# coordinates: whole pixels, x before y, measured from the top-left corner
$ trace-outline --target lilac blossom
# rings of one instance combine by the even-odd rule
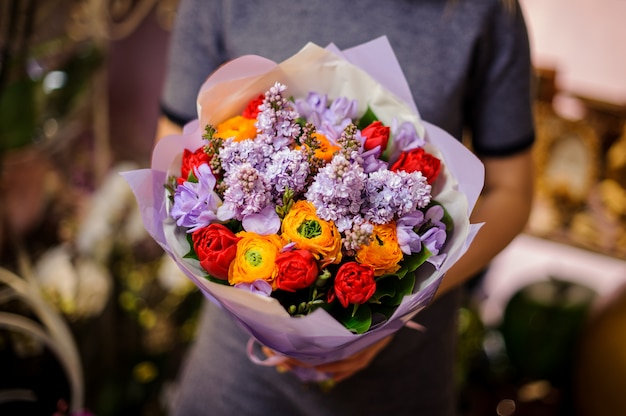
[[[332,161],[320,170],[304,196],[314,205],[320,218],[329,221],[334,221],[340,231],[344,231],[352,226],[352,218],[359,213],[362,202],[362,191],[367,177],[358,163],[350,162],[342,154],[337,154]]]
[[[403,171],[393,172],[386,170],[380,170],[369,174],[366,182],[363,208],[361,212],[366,220],[378,224],[388,223],[398,216],[402,216],[415,210],[427,206],[431,199],[431,187],[427,182],[425,177],[419,172],[408,173]]]
[[[304,192],[307,182],[309,174],[309,164],[306,154],[299,150],[283,149],[273,154],[265,173],[268,180],[273,185],[273,199],[276,204],[282,204],[282,199],[284,192],[288,189],[297,194]]]
[[[198,182],[194,182],[186,181],[177,186],[174,195],[174,201],[170,212],[171,216],[175,219],[178,226],[189,228],[188,232],[192,232],[208,225],[216,220],[216,212],[221,204],[221,200],[214,190],[216,180],[210,168],[207,164],[202,164],[193,170]]]
[[[248,163],[244,163],[238,166],[234,166],[223,180],[226,187],[224,194],[224,204],[228,204],[234,212],[234,218],[241,221],[246,215],[260,212],[264,208],[271,203],[271,187],[264,175]]]
[[[243,164],[247,163],[259,171],[263,171],[266,165],[270,160],[271,156],[275,151],[273,147],[259,140],[245,140],[236,142],[232,139],[227,139],[219,151],[219,156],[222,168],[226,174],[234,168]]]
[[[266,142],[274,145],[275,149],[279,149],[288,146],[294,142],[301,132],[300,125],[295,121],[299,116],[291,104],[282,94],[286,90],[286,86],[277,81],[265,94],[264,102],[259,106],[260,112],[258,113],[256,126],[260,134]]]
[[[374,225],[365,221],[361,216],[357,215],[352,219],[352,228],[344,230],[343,246],[346,251],[352,255],[358,251],[361,246],[368,245],[372,236]]]

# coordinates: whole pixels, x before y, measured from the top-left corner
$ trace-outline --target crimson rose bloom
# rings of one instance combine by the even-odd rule
[[[402,152],[396,162],[390,168],[391,171],[405,171],[409,173],[416,171],[421,171],[424,177],[426,177],[428,183],[432,184],[440,173],[441,163],[439,159],[428,153],[422,148],[417,148],[406,152]]]
[[[318,276],[318,266],[315,257],[307,250],[294,250],[281,253],[277,257],[275,261],[278,271],[275,281],[277,288],[291,292],[308,287],[316,281]]]
[[[182,159],[181,172],[181,176],[178,180],[179,184],[183,182],[188,180],[189,175],[194,169],[202,164],[206,163],[208,164],[211,158],[204,152],[203,147],[198,148],[194,153],[187,149],[184,149]]]
[[[252,119],[256,119],[257,116],[260,110],[259,111],[259,106],[263,103],[264,99],[264,95],[262,94],[256,98],[250,101],[247,106],[245,110],[243,111],[242,116],[245,118]]]
[[[379,121],[374,121],[369,125],[361,131],[361,136],[365,138],[364,147],[365,151],[369,151],[379,145],[381,153],[385,151],[388,143],[390,132],[390,128],[384,125]]]
[[[194,249],[200,262],[201,267],[205,270],[212,276],[219,279],[227,280],[229,267],[235,257],[237,249],[236,244],[241,238],[237,237],[234,233],[222,224],[214,223],[196,231],[192,235]]]
[[[368,301],[372,297],[376,290],[376,284],[374,278],[374,272],[373,268],[367,265],[354,262],[349,262],[342,265],[337,272],[334,282],[334,288],[329,293],[329,302],[333,302],[335,295],[344,308],[347,308],[349,304],[362,304]]]

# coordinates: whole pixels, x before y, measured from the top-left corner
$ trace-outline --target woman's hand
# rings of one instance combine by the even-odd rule
[[[313,367],[318,371],[330,374],[333,382],[339,382],[348,378],[367,367],[371,362],[389,343],[394,336],[388,336],[366,348],[345,359]],[[312,367],[293,358],[288,358],[278,366],[279,371],[286,370],[291,370],[295,367]],[[276,354],[268,347],[263,347],[263,351],[268,357]]]

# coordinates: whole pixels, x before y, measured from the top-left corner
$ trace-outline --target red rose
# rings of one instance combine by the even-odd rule
[[[372,267],[355,262],[349,262],[342,265],[337,272],[334,282],[334,287],[329,294],[329,302],[333,302],[335,295],[344,308],[347,308],[349,304],[362,304],[368,301],[372,297],[376,290],[376,284],[374,278],[374,271]]]
[[[368,151],[376,147],[376,146],[380,146],[381,153],[385,151],[388,143],[390,132],[390,128],[384,125],[379,121],[375,121],[369,125],[361,131],[361,136],[365,138],[364,147],[365,150]]]
[[[211,158],[204,151],[203,147],[198,148],[194,153],[187,149],[184,149],[182,158],[181,173],[181,178],[179,178],[179,184],[188,180],[189,175],[194,169],[202,164],[206,163],[208,164]]]
[[[237,237],[233,232],[223,225],[215,223],[196,231],[192,235],[194,249],[200,262],[201,267],[205,270],[212,276],[219,279],[227,280],[229,267],[236,254],[236,244],[241,238]]]
[[[259,106],[263,103],[264,99],[264,95],[262,94],[257,97],[249,102],[245,110],[243,111],[242,116],[245,118],[252,119],[256,119],[257,116],[260,110],[259,111]]]
[[[291,292],[308,287],[314,283],[317,279],[319,269],[315,257],[307,250],[294,250],[281,253],[277,257],[275,261],[278,271],[275,281],[277,288]]]
[[[425,152],[423,148],[417,148],[406,152],[402,152],[396,162],[390,168],[391,171],[405,171],[409,173],[417,171],[420,171],[427,180],[429,184],[433,183],[439,174],[441,166],[440,160],[429,153]]]

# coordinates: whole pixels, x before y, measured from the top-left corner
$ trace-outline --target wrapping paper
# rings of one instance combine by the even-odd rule
[[[333,45],[323,48],[313,44],[306,45],[299,53],[279,64],[259,56],[244,56],[223,65],[206,80],[198,95],[198,119],[185,126],[182,134],[165,137],[154,147],[151,168],[122,173],[135,193],[147,231],[209,299],[228,312],[254,339],[280,353],[314,365],[345,358],[402,328],[412,317],[429,304],[445,273],[467,249],[481,225],[469,223],[469,216],[483,187],[484,171],[482,163],[459,142],[441,129],[421,119],[402,71],[386,38],[382,37],[342,52]],[[324,310],[319,309],[304,317],[293,317],[274,299],[208,281],[202,277],[205,273],[197,261],[182,258],[190,250],[183,230],[177,227],[167,212],[168,199],[164,187],[169,172],[174,172],[180,167],[180,156],[184,148],[194,150],[202,144],[203,125],[214,124],[242,111],[250,100],[277,82],[288,85],[288,95],[304,97],[309,91],[328,94],[330,99],[345,96],[358,100],[361,115],[368,104],[384,124],[391,125],[394,118],[399,122],[410,121],[427,140],[426,150],[443,159],[443,171],[432,192],[433,198],[444,205],[454,220],[455,226],[444,251],[448,255],[438,271],[426,263],[416,271],[417,281],[414,293],[406,297],[389,320],[363,334],[353,334]]]

